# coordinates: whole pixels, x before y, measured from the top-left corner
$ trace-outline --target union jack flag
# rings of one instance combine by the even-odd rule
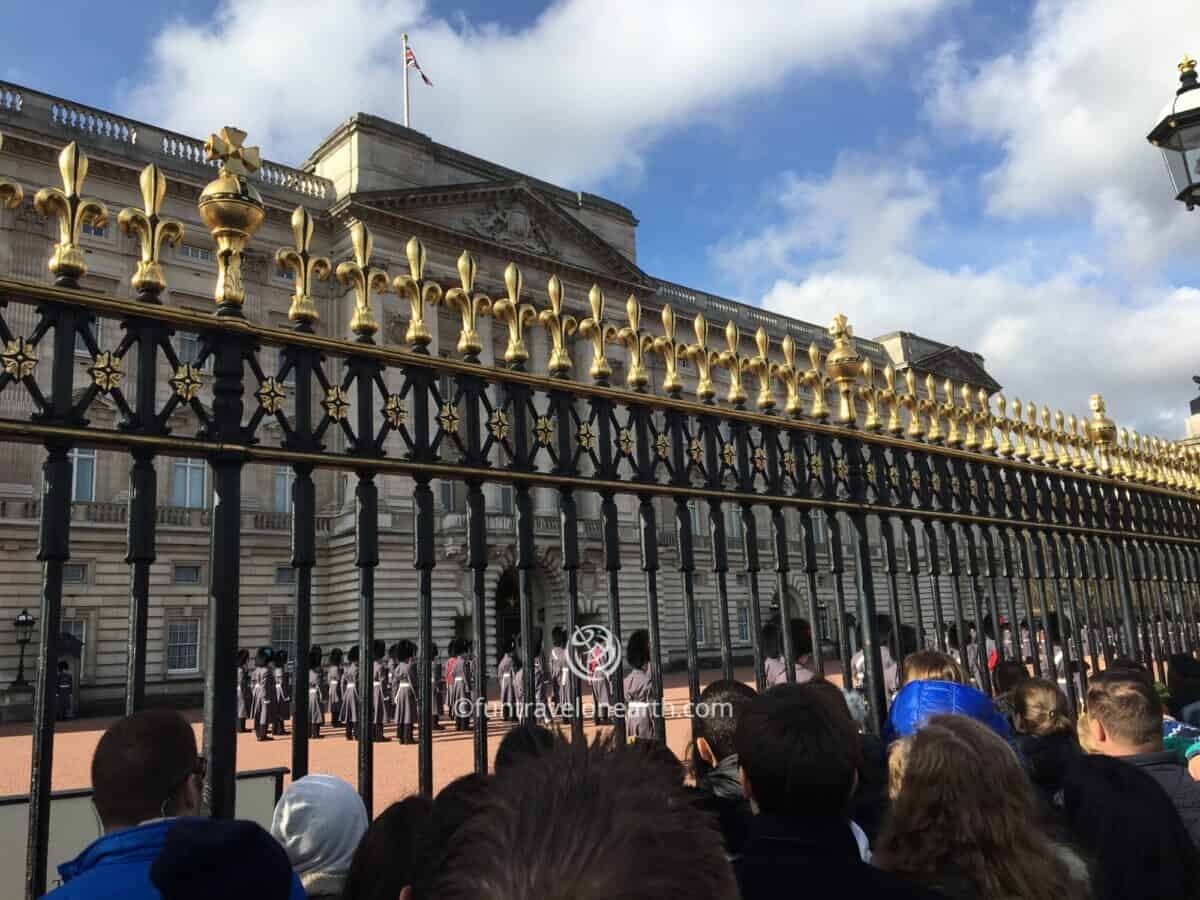
[[[426,76],[418,62],[411,47],[406,49],[406,67],[415,68],[418,73],[426,85],[433,86],[433,82]]]

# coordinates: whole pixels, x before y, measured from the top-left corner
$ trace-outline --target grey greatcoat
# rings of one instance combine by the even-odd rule
[[[373,691],[372,698],[372,720],[374,724],[384,724],[387,718],[385,701],[386,697],[387,666],[383,661],[375,660],[372,665],[373,680],[372,685]]]
[[[334,725],[342,723],[342,686],[341,682],[342,676],[340,667],[336,665],[329,665],[326,671],[327,685],[327,700],[330,723]]]
[[[236,678],[237,684],[237,717],[239,721],[250,718],[253,701],[248,673],[246,667],[238,665]]]
[[[309,723],[319,725],[324,723],[324,712],[321,700],[321,669],[309,669],[309,686],[308,690],[309,704]]]
[[[396,712],[396,723],[401,726],[414,724],[417,719],[417,699],[414,680],[415,672],[410,671],[410,663],[402,661],[395,666],[395,675],[393,684],[394,694],[393,698]]]
[[[597,666],[597,661],[594,656],[589,659],[589,671],[591,675],[591,684],[595,713],[602,716],[608,715],[611,702],[611,688],[608,675]]]
[[[251,688],[252,692],[251,717],[255,722],[264,725],[270,722],[272,714],[271,708],[275,686],[269,669],[264,666],[256,666],[251,675]]]
[[[513,662],[511,654],[506,653],[501,659],[498,665],[497,674],[499,681],[500,707],[510,707],[514,709],[517,701],[516,682],[516,674],[513,670]]]
[[[352,662],[344,669],[342,684],[342,723],[358,723],[358,663]]]
[[[470,686],[471,682],[471,676],[469,660],[464,655],[450,658],[447,676],[448,683],[447,700],[448,715],[454,718],[469,718],[471,714],[471,706],[472,698]]]
[[[654,724],[651,706],[653,699],[653,684],[648,670],[636,668],[631,670],[624,680],[624,688],[626,705],[627,737],[632,738],[650,740],[654,738]]]

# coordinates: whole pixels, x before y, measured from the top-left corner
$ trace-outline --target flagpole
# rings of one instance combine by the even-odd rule
[[[409,88],[408,37],[407,33],[402,33],[402,40],[403,91],[403,124],[406,128],[410,127],[409,110]]]

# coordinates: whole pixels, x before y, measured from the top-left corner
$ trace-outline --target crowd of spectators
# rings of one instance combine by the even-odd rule
[[[737,680],[711,682],[700,697],[686,765],[661,743],[637,740],[618,745],[609,735],[581,746],[529,720],[509,730],[498,748],[493,775],[464,775],[430,799],[412,796],[387,808],[371,823],[353,787],[329,775],[309,775],[290,784],[277,805],[269,832],[249,822],[216,822],[200,816],[204,768],[191,726],[176,712],[152,709],[118,720],[100,740],[92,765],[94,802],[106,834],[61,869],[55,898],[207,898],[374,900],[701,898],[756,900],[787,895],[982,900],[1109,900],[1200,896],[1200,786],[1187,767],[1200,751],[1200,734],[1169,717],[1149,673],[1133,660],[1120,660],[1087,680],[1082,712],[1074,717],[1058,683],[1031,677],[1021,666],[997,666],[987,693],[953,656],[922,649],[903,658],[882,735],[866,733],[848,692],[819,677],[771,686],[763,695]]]

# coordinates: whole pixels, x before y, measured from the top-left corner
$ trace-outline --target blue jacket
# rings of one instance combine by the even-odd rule
[[[904,686],[894,699],[884,727],[884,739],[888,742],[914,734],[930,717],[941,714],[959,714],[973,718],[988,726],[1007,741],[1012,737],[1008,722],[995,708],[990,697],[974,687],[950,682],[928,680],[912,682]]]
[[[84,850],[77,858],[58,866],[63,885],[46,895],[61,900],[160,900],[161,894],[151,881],[150,871],[164,844],[168,831],[183,819],[172,818],[154,821],[101,836]],[[290,900],[306,900],[298,878],[294,874]]]

